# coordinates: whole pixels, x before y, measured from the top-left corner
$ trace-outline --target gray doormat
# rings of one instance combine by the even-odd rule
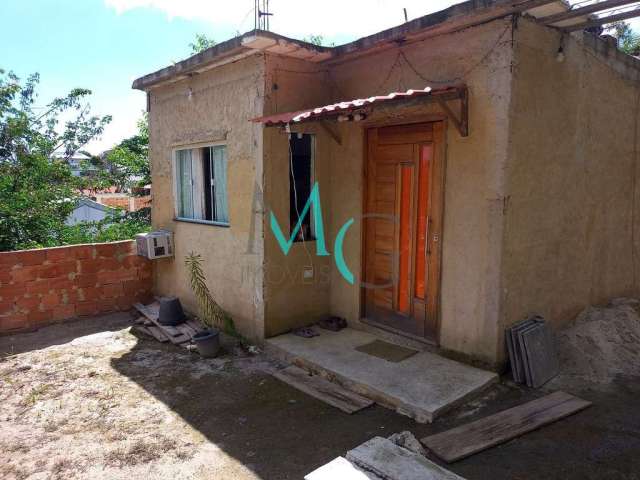
[[[412,356],[418,352],[415,350],[393,344],[379,340],[375,340],[375,341],[356,347],[355,350],[383,359],[394,363],[398,363]]]

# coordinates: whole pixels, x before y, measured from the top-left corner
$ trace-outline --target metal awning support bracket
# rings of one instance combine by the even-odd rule
[[[318,122],[323,130],[340,146],[342,146],[342,141],[341,137],[327,121],[322,121]]]
[[[462,137],[468,137],[469,135],[468,95],[468,89],[465,87],[459,89],[459,94],[458,99],[448,99],[438,95],[434,95],[437,102],[442,109],[454,124]],[[448,101],[459,101],[459,112],[457,115],[448,103]]]

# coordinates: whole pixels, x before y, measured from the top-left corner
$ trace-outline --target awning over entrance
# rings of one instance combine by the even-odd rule
[[[309,121],[332,120],[343,121],[363,119],[377,107],[404,103],[420,99],[437,102],[451,119],[463,136],[468,136],[468,95],[466,86],[446,86],[435,88],[427,87],[422,90],[409,90],[405,92],[393,92],[383,96],[375,96],[367,98],[350,100],[304,110],[276,114],[252,119],[251,121],[269,126],[281,126]],[[460,100],[460,112],[457,116],[447,102]]]

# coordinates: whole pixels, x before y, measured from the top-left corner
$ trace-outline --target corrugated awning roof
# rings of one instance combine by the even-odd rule
[[[344,101],[332,104],[304,110],[276,114],[252,119],[251,121],[269,126],[283,125],[308,121],[327,119],[364,110],[370,110],[376,105],[393,103],[420,97],[430,97],[436,100],[447,100],[460,97],[466,87],[460,86],[447,86],[436,88],[427,87],[421,90],[409,90],[405,92],[392,92],[387,95]]]

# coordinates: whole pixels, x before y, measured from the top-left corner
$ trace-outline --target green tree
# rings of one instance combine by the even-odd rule
[[[40,111],[34,105],[37,98],[36,89],[40,79],[38,74],[30,75],[24,83],[14,74],[0,70],[0,251],[56,245],[61,242],[65,227],[64,221],[73,209],[78,195],[77,184],[67,164],[67,160],[77,151],[101,133],[111,120],[110,116],[92,116],[86,99],[92,92],[86,89],[76,88],[64,97],[56,98]],[[63,123],[61,117],[68,118]]]
[[[631,27],[627,22],[621,21],[606,26],[604,30],[618,39],[618,48],[625,53],[635,56],[640,55],[640,35],[633,31]]]
[[[96,177],[87,179],[85,188],[92,189],[98,189],[110,186],[115,186],[119,192],[125,191],[151,183],[149,157],[149,146],[148,117],[146,111],[137,123],[138,134],[123,140],[111,150],[101,157],[93,157],[90,163],[98,169],[99,173]]]
[[[190,46],[192,55],[200,53],[207,49],[216,45],[216,41],[212,38],[207,36],[206,34],[198,33],[195,37],[194,41],[188,45]]]
[[[317,46],[322,46],[335,47],[335,42],[327,43],[325,40],[323,35],[313,35],[313,34],[303,38],[303,41],[307,42]]]
[[[75,225],[67,226],[63,229],[60,240],[60,244],[66,244],[70,245],[74,244],[107,242],[131,239],[135,237],[136,234],[150,231],[151,227],[150,216],[150,208],[144,208],[134,212],[127,212],[118,210],[101,221],[83,222]]]

